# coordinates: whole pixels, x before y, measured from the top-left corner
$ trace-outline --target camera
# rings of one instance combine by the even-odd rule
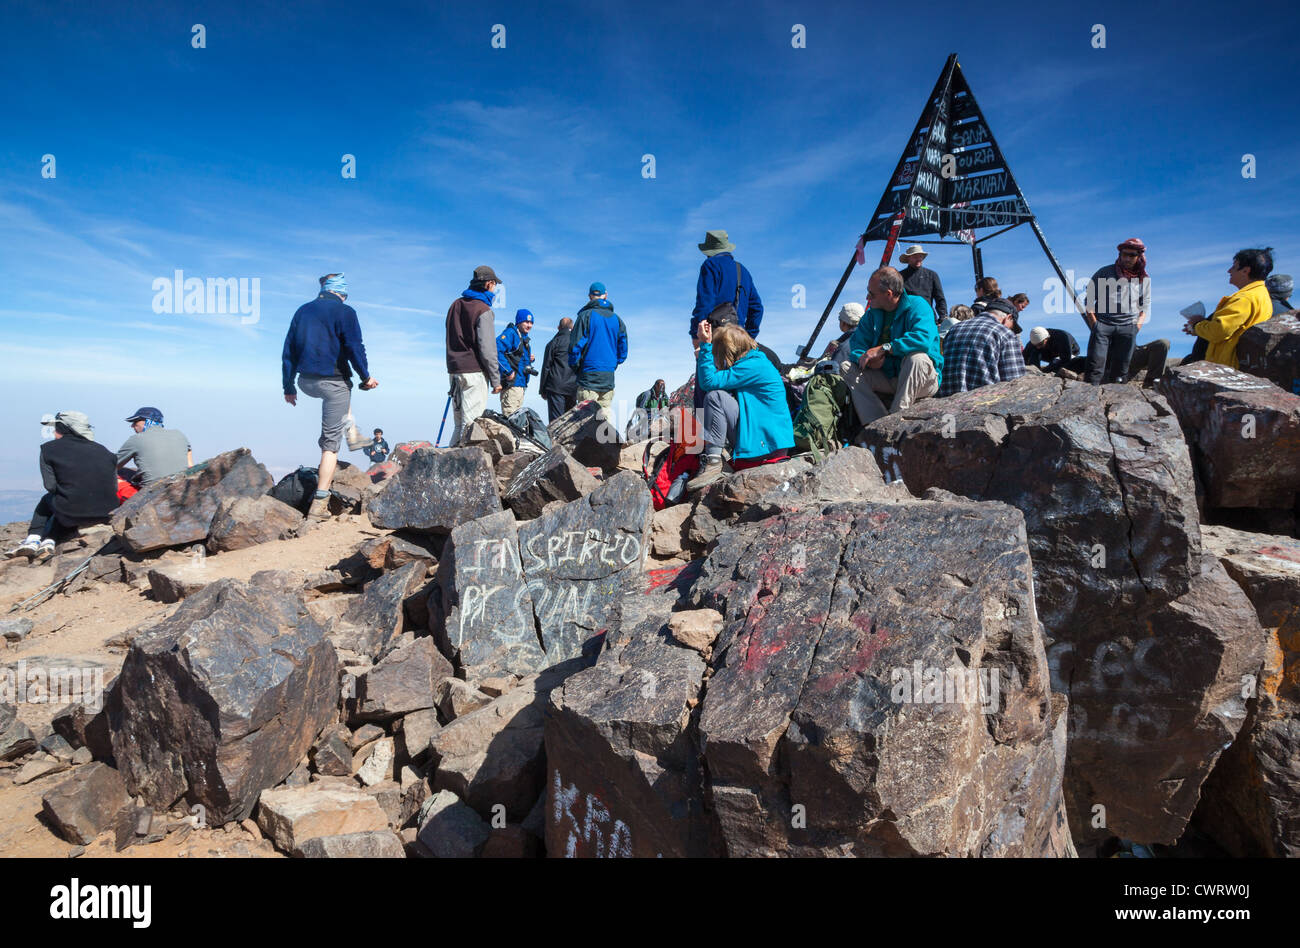
[[[540,373],[538,370],[530,366],[524,370],[526,376],[536,376]]]

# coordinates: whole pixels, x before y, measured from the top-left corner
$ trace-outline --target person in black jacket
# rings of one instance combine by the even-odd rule
[[[1079,357],[1079,345],[1072,335],[1065,330],[1035,326],[1030,331],[1028,344],[1023,349],[1025,365],[1041,368],[1045,372],[1050,373],[1062,368],[1071,368],[1071,361]],[[1079,371],[1084,363],[1079,363],[1079,367],[1072,370]]]
[[[546,399],[548,407],[548,424],[572,408],[576,402],[577,373],[569,364],[570,332],[573,325],[573,318],[565,317],[560,320],[557,333],[545,348],[539,378],[539,392]]]
[[[106,523],[118,505],[117,492],[116,459],[114,453],[93,441],[93,429],[83,412],[66,411],[41,418],[44,425],[54,424],[54,439],[43,443],[40,450],[40,471],[46,492],[36,507],[26,539],[8,556],[25,555],[39,564],[53,556],[56,542],[71,538],[78,527]]]

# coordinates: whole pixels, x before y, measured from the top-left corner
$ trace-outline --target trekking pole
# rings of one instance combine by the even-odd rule
[[[453,393],[449,392],[447,401],[435,445],[435,447],[441,447],[441,440],[445,426],[447,415],[452,403]]]

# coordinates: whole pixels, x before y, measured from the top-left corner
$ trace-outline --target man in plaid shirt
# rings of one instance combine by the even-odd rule
[[[1013,327],[1017,328],[1015,307],[1006,300],[999,299],[989,302],[986,308],[975,316],[954,326],[947,334],[943,342],[944,371],[938,395],[942,397],[1023,376],[1026,370],[1023,354]]]

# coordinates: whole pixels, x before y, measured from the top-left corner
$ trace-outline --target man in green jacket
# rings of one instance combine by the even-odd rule
[[[892,267],[882,267],[870,276],[867,295],[868,308],[850,339],[850,355],[854,362],[844,373],[860,424],[866,425],[886,414],[901,411],[919,399],[936,395],[944,364],[933,310],[925,300],[905,291],[900,273]],[[890,407],[886,409],[883,397],[890,397]]]

